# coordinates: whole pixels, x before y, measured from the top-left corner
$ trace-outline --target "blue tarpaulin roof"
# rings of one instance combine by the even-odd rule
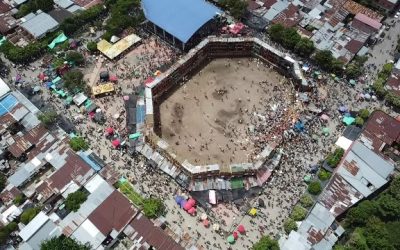
[[[147,19],[178,39],[182,42],[185,43],[192,37],[194,33],[202,27],[206,23],[219,13],[223,12],[213,5],[203,0],[142,0],[142,6],[146,19]]]
[[[146,116],[145,107],[144,105],[138,105],[136,109],[136,121],[138,124],[143,123],[144,123],[145,117]]]
[[[18,103],[18,101],[14,95],[9,94],[4,98],[0,100],[0,116],[2,116],[7,113],[12,111],[12,110]]]
[[[81,158],[93,169],[97,172],[101,170],[101,167],[98,165],[93,161],[83,152],[80,152],[78,153]]]

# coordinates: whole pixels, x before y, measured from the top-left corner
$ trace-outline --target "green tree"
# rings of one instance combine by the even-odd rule
[[[97,43],[93,41],[91,41],[87,43],[87,49],[92,53],[98,52],[97,51]]]
[[[280,250],[278,242],[270,237],[271,236],[262,236],[261,239],[252,246],[252,250]]]
[[[318,178],[322,181],[326,181],[326,180],[330,179],[331,175],[331,173],[323,169],[321,169],[318,174]]]
[[[347,246],[353,249],[362,250],[367,250],[369,249],[365,238],[361,229],[359,228],[357,228],[350,236],[350,238],[347,244]]]
[[[1,245],[5,245],[11,233],[17,230],[18,228],[18,226],[16,222],[10,222],[9,224],[1,228],[0,229],[0,243]]]
[[[69,142],[70,147],[75,151],[85,150],[89,149],[89,144],[81,137],[73,137]]]
[[[71,91],[74,91],[78,89],[83,89],[85,86],[84,76],[82,72],[78,70],[71,70],[64,74],[63,78],[64,82],[64,87]]]
[[[358,112],[358,116],[364,119],[365,120],[366,118],[367,120],[370,114],[369,110],[367,109],[360,109]]]
[[[231,14],[236,18],[239,19],[241,19],[244,15],[246,11],[248,4],[248,2],[244,0],[232,0],[232,5],[230,9]]]
[[[337,74],[341,74],[343,71],[343,66],[344,66],[343,62],[337,59],[333,58],[331,62],[330,69],[328,66],[327,70],[329,70]]]
[[[284,30],[282,34],[282,45],[287,48],[293,50],[298,43],[300,42],[301,36],[298,34],[296,29],[294,28],[288,28]]]
[[[351,63],[347,65],[345,70],[344,72],[346,75],[348,79],[353,79],[358,77],[362,74],[363,70],[362,66],[361,66],[356,63]]]
[[[334,152],[329,154],[327,157],[326,161],[328,164],[330,166],[334,168],[338,165],[342,157],[343,157],[344,151],[342,148],[336,148]]]
[[[301,206],[300,205],[296,205],[293,209],[291,213],[290,218],[294,220],[295,221],[299,221],[304,220],[307,214],[307,210]]]
[[[145,215],[150,218],[156,218],[164,213],[164,205],[161,199],[151,198],[147,198],[149,199],[144,199],[142,208]]]
[[[87,194],[84,192],[78,190],[78,191],[68,194],[67,198],[65,201],[65,207],[66,207],[68,211],[72,211],[75,212],[79,209],[81,204],[86,201],[87,197]]]
[[[391,183],[389,188],[388,189],[388,194],[389,194],[395,198],[399,200],[400,200],[400,178],[398,177],[394,179]]]
[[[9,235],[9,234],[6,230],[0,229],[0,243],[1,245],[5,245],[7,242]]]
[[[132,2],[132,0],[117,0],[115,3],[111,4],[111,14],[109,18],[106,23],[106,34],[111,35],[117,35],[122,32],[126,28],[131,27],[135,27],[141,23],[144,19],[143,13],[140,7],[140,1],[136,0]]]
[[[314,204],[314,200],[313,199],[310,195],[306,194],[304,194],[300,199],[300,203],[303,207],[308,208],[309,208]]]
[[[381,195],[377,201],[378,203],[378,212],[379,216],[387,221],[390,220],[400,220],[400,200],[393,196],[385,193]]]
[[[97,19],[103,15],[106,10],[106,9],[103,8],[103,5],[97,5],[85,10],[80,12],[66,19],[62,22],[60,26],[60,30],[63,30],[66,35],[71,35],[78,31],[80,29],[86,24],[92,23],[96,21]]]
[[[40,250],[89,250],[91,249],[90,245],[84,245],[71,238],[67,237],[63,235],[60,235],[60,236],[52,238],[48,240],[43,241],[40,246]]]
[[[246,11],[248,4],[248,2],[244,0],[221,0],[217,2],[223,7],[229,11],[232,16],[238,19],[242,18]]]
[[[294,49],[296,52],[298,54],[305,57],[308,57],[314,52],[315,48],[313,41],[307,38],[301,38],[297,43]]]
[[[372,202],[368,200],[367,200],[360,202],[357,206],[350,208],[347,215],[345,220],[345,224],[346,228],[354,228],[359,226],[363,226],[367,223],[368,219],[375,215],[377,211],[377,207],[375,202]]]
[[[394,249],[390,242],[389,237],[389,233],[386,228],[384,223],[378,219],[376,218],[371,218],[364,229],[364,233],[365,239],[370,250],[371,249],[375,250],[384,249]]]
[[[388,103],[396,108],[399,108],[400,106],[400,98],[396,93],[392,91],[388,91],[385,96],[385,99]]]
[[[17,195],[15,198],[14,197],[13,203],[18,206],[22,204],[25,200],[25,196],[22,194]]]
[[[47,126],[49,126],[53,124],[57,121],[58,115],[56,111],[52,110],[48,110],[43,112],[38,115],[38,119]]]
[[[386,222],[385,228],[386,226],[387,232],[390,232],[388,236],[388,238],[389,242],[393,245],[395,249],[400,249],[400,236],[399,238],[400,232],[400,221],[395,221],[387,223]]]
[[[358,116],[355,118],[355,122],[356,126],[361,127],[364,125],[364,119]]]
[[[29,1],[22,5],[21,6],[16,14],[17,18],[20,18],[32,12],[36,12],[37,10],[41,10],[45,12],[47,12],[53,9],[54,2],[52,1],[54,0],[29,0]]]
[[[332,52],[328,50],[321,50],[316,52],[314,58],[317,64],[320,65],[323,69],[330,70],[333,59]]]
[[[20,218],[20,222],[26,225],[40,212],[40,208],[38,207],[27,208],[21,215]]]
[[[0,171],[0,192],[3,191],[6,186],[7,181],[7,177],[2,173]]]
[[[308,186],[308,191],[310,194],[317,195],[321,193],[322,189],[321,185],[319,181],[312,181],[314,182],[310,182]]]
[[[286,234],[290,234],[291,231],[296,231],[298,228],[296,223],[293,219],[289,218],[288,218],[285,222],[283,226],[284,228],[284,232],[285,230]]]
[[[374,83],[372,86],[372,88],[375,92],[378,97],[383,98],[384,98],[387,92],[384,87],[385,83],[386,83],[386,79],[380,78],[378,78]]]
[[[393,69],[394,65],[391,63],[386,63],[388,64],[384,64],[381,71],[378,74],[378,78],[380,78],[387,79],[390,75]]]
[[[5,41],[1,47],[0,45],[0,51],[3,52],[6,58],[15,63],[27,63],[34,60],[41,55],[45,48],[48,45],[40,42],[32,42],[27,45],[28,46],[20,47],[16,46],[12,44],[8,41]]]
[[[268,32],[272,40],[277,42],[281,42],[282,40],[282,38],[285,28],[283,25],[279,24],[274,24],[269,27]]]
[[[85,60],[82,54],[78,52],[74,51],[68,51],[66,55],[66,59],[68,62],[72,62],[76,64],[76,65],[80,65],[84,64]]]

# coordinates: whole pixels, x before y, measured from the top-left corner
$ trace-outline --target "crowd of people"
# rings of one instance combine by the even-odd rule
[[[293,207],[304,193],[306,188],[303,178],[309,171],[311,165],[315,165],[329,153],[336,139],[344,128],[337,108],[342,105],[347,105],[350,109],[371,108],[378,106],[379,102],[368,102],[358,103],[354,97],[361,91],[360,87],[352,88],[341,82],[335,82],[328,75],[324,75],[322,80],[316,82],[316,91],[310,93],[310,101],[331,118],[327,121],[321,120],[318,114],[312,114],[310,119],[305,122],[305,130],[288,139],[283,139],[283,132],[291,128],[294,122],[300,118],[302,112],[306,113],[306,105],[301,107],[301,102],[295,100],[293,95],[288,90],[286,81],[274,87],[270,93],[271,83],[265,82],[251,84],[258,84],[269,94],[261,101],[264,105],[264,113],[262,117],[252,115],[256,110],[243,111],[248,113],[255,132],[251,134],[256,146],[261,150],[267,143],[278,142],[283,152],[281,163],[263,191],[258,198],[264,199],[268,205],[264,208],[258,208],[258,214],[255,218],[242,214],[230,204],[219,212],[209,212],[215,223],[223,224],[219,219],[218,213],[229,213],[232,220],[224,229],[240,222],[247,227],[247,235],[237,243],[238,248],[247,249],[264,234],[276,236],[282,233],[283,223]],[[122,93],[129,93],[134,90],[149,77],[155,76],[157,70],[165,70],[179,57],[177,52],[153,37],[144,38],[141,45],[131,51],[122,59],[117,62],[109,62],[102,65],[104,69],[116,75],[119,79],[118,84],[121,88],[121,92],[94,101],[104,113],[106,122],[102,124],[95,123],[85,114],[83,119],[75,122],[75,117],[82,115],[82,111],[77,107],[65,108],[61,99],[52,96],[50,92],[43,89],[40,95],[44,102],[53,104],[55,109],[61,111],[62,115],[73,121],[77,131],[88,140],[93,150],[108,162],[112,162],[119,174],[128,178],[134,185],[138,192],[146,196],[163,197],[167,210],[167,221],[182,228],[192,236],[192,241],[206,248],[216,247],[220,249],[225,249],[229,247],[224,234],[220,235],[204,227],[182,210],[177,209],[173,197],[173,193],[186,192],[168,177],[145,167],[145,159],[141,156],[131,157],[119,150],[112,147],[110,140],[104,134],[106,128],[111,127],[115,130],[115,134],[121,138],[126,138],[125,119]],[[39,63],[34,63],[29,67],[16,72],[23,76],[28,84],[35,86],[40,70]],[[328,93],[325,99],[318,98],[318,89],[323,89]],[[330,127],[330,135],[322,135],[320,131],[324,127]],[[313,134],[319,135],[318,139],[312,138]],[[86,70],[91,71],[90,65]],[[290,104],[283,101],[290,100]]]

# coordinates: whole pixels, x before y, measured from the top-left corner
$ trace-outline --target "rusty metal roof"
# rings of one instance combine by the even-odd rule
[[[143,214],[139,213],[131,222],[128,226],[123,232],[132,240],[136,240],[142,245],[149,245],[154,247],[157,249],[182,250],[185,249],[177,243],[159,227],[156,227],[151,220],[144,216]]]
[[[382,111],[378,110],[372,113],[365,126],[364,131],[368,132],[390,146],[395,142],[400,142],[400,121],[399,121]]]
[[[297,25],[300,21],[302,19],[302,15],[300,14],[299,13],[299,8],[296,6],[292,4],[288,4],[290,5],[283,11],[276,16],[272,21],[273,23],[277,23],[281,24],[286,27],[293,27]]]
[[[114,229],[118,232],[122,231],[127,224],[132,220],[137,211],[125,196],[115,189],[112,194],[109,196],[90,214],[88,218],[99,230],[103,235],[109,235]]]
[[[14,137],[15,143],[11,145],[8,147],[8,151],[15,157],[19,157],[31,147],[33,147],[42,140],[44,140],[45,136],[49,134],[48,130],[42,125],[40,125],[25,133],[23,136],[19,137]]]
[[[324,206],[336,217],[341,214],[361,199],[363,198],[362,194],[352,187],[347,181],[342,178],[339,174],[336,173],[332,176],[331,180],[320,196],[320,203]]]

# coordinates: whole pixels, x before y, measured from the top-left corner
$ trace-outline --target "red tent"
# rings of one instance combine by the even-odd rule
[[[239,233],[244,234],[245,233],[245,229],[243,225],[239,225],[237,229],[239,232]]]
[[[188,211],[193,207],[191,203],[190,202],[186,202],[186,203],[183,208],[184,208],[184,210]]]
[[[187,211],[187,212],[192,215],[194,215],[196,212],[196,208],[192,207]]]
[[[233,236],[236,241],[238,238],[238,234],[235,230],[233,233]]]
[[[39,79],[43,81],[45,78],[45,74],[42,72],[41,72],[38,77]]]
[[[189,204],[191,204],[191,206],[195,206],[196,202],[193,198],[190,198],[188,201]]]
[[[116,148],[120,145],[120,140],[118,139],[116,139],[112,141],[112,145]]]
[[[112,127],[108,127],[107,129],[106,127],[106,132],[108,135],[112,135],[114,133],[114,129]]]
[[[109,77],[109,80],[113,82],[117,82],[118,80],[117,76],[113,75]]]
[[[205,227],[209,227],[209,223],[208,219],[204,219],[206,220],[203,220],[203,224]]]
[[[154,78],[153,77],[149,77],[144,81],[145,85],[147,85],[154,81]]]

